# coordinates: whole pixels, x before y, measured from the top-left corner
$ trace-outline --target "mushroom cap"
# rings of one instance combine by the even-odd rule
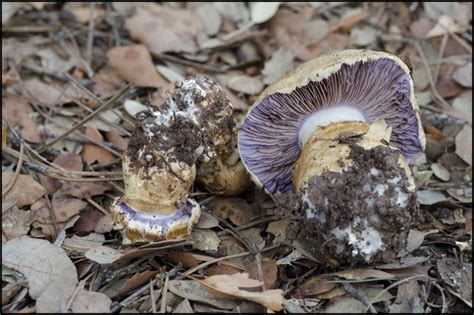
[[[158,211],[152,212],[143,212],[137,211],[132,208],[120,197],[115,200],[112,206],[112,216],[117,227],[122,232],[125,243],[134,242],[144,242],[157,241],[165,239],[174,239],[182,237],[189,233],[194,225],[199,219],[201,212],[200,206],[194,200],[189,199],[178,204],[174,212],[170,213],[164,213],[159,209],[160,205],[156,205]]]
[[[294,165],[302,150],[299,141],[299,133],[306,120],[314,114],[326,109],[339,107],[341,112],[354,110],[360,113],[366,122],[383,119],[393,128],[390,142],[400,149],[406,158],[423,150],[426,143],[419,113],[419,107],[415,96],[413,83],[408,66],[399,57],[383,52],[364,50],[346,50],[322,56],[302,64],[294,70],[265,89],[261,94],[249,112],[238,134],[238,144],[241,158],[255,183],[270,193],[278,192],[288,192],[291,188],[292,173]],[[329,123],[340,119],[329,118]]]

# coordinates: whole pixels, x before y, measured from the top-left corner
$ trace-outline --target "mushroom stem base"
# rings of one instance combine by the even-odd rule
[[[190,199],[177,205],[176,211],[172,213],[148,212],[141,212],[135,210],[120,197],[115,200],[112,206],[112,216],[117,227],[121,232],[124,238],[124,243],[137,242],[152,242],[167,239],[174,239],[183,237],[190,232],[194,224],[198,221],[201,212],[199,204]]]

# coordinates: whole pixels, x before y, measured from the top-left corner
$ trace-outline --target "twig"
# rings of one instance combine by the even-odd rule
[[[19,158],[15,172],[12,179],[11,180],[8,184],[6,188],[2,192],[2,197],[4,197],[14,186],[19,176],[21,168],[22,168],[24,153],[24,141],[25,140],[21,139],[20,146],[20,151]]]
[[[93,206],[104,214],[107,215],[111,213],[109,212],[102,207],[102,206],[97,203],[91,198],[87,198],[86,200],[93,205]]]
[[[84,124],[89,121],[116,101],[131,87],[131,84],[127,84],[127,85],[108,101],[102,105],[93,112],[87,116],[68,130],[59,136],[55,139],[47,143],[42,147],[38,149],[38,153],[42,153],[48,147],[56,143],[71,133]]]
[[[90,13],[88,29],[88,37],[87,44],[86,57],[86,61],[89,65],[91,68],[92,54],[93,44],[94,38],[95,18],[95,3],[91,1],[90,6]]]
[[[246,224],[236,227],[236,229],[240,231],[245,230],[257,225],[264,223],[271,222],[277,220],[281,218],[281,216],[277,215],[271,215],[273,216],[264,217],[260,219],[256,220],[254,220]],[[217,233],[218,236],[227,235],[225,234],[231,233],[227,230],[222,230]]]
[[[447,306],[446,299],[443,288],[441,288],[441,286],[434,282],[432,284],[438,289],[441,295],[442,299],[442,308],[441,313],[447,313]]]
[[[224,260],[236,258],[246,256],[250,254],[253,254],[249,251],[247,252],[231,255],[221,257],[211,260],[202,263],[193,268],[192,268],[181,274],[182,278],[188,276],[201,269],[207,266]],[[274,245],[267,248],[262,249],[261,252],[265,252],[279,247],[282,245]]]
[[[449,37],[448,33],[447,35],[446,33],[443,37],[438,55],[438,61],[442,59]],[[434,77],[434,78],[435,83],[438,79],[441,66],[441,63],[438,62],[436,66]]]
[[[156,304],[156,298],[154,293],[153,284],[153,279],[150,279],[150,297],[152,309],[152,313],[157,313]]]
[[[431,277],[423,275],[415,275],[400,280],[390,285],[379,292],[375,297],[370,300],[371,304],[391,289],[403,283],[419,278],[426,278],[430,280],[436,280]],[[363,312],[367,312],[368,311],[370,307],[366,307],[365,311]]]
[[[367,307],[371,314],[372,313],[377,313],[377,312],[365,292],[360,291],[353,287],[350,283],[344,282],[342,282],[345,291],[350,294],[355,298],[359,300]]]
[[[169,283],[169,275],[166,275],[166,276],[162,292],[161,302],[160,309],[160,313],[166,313],[166,307],[167,295]]]

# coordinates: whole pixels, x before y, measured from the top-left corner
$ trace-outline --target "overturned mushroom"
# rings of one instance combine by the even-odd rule
[[[256,183],[270,193],[292,193],[296,195],[310,231],[338,260],[369,262],[375,259],[386,258],[404,246],[410,223],[416,210],[415,185],[405,158],[424,149],[425,140],[409,68],[398,57],[382,52],[355,50],[347,50],[323,56],[303,64],[283,78],[268,87],[259,98],[246,118],[239,133],[239,149],[242,160]]]
[[[196,77],[182,81],[175,91],[168,94],[163,105],[137,113],[137,125],[131,137],[123,162],[123,167],[125,190],[124,196],[117,199],[112,206],[112,213],[117,226],[122,230],[125,240],[134,241],[152,241],[175,238],[187,235],[199,218],[200,214],[200,206],[188,196],[197,175],[205,185],[209,183],[210,189],[225,194],[238,193],[250,181],[240,160],[231,161],[232,152],[236,150],[234,123],[232,116],[232,107],[217,84],[206,77]],[[220,172],[227,174],[223,185],[213,184],[220,181],[213,178],[220,176]]]

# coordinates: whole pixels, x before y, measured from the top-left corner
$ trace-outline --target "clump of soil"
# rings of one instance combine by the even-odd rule
[[[404,170],[397,165],[400,154],[398,150],[383,146],[379,146],[366,150],[349,140],[351,152],[349,156],[353,164],[345,168],[341,173],[333,172],[326,172],[319,176],[312,176],[304,190],[286,197],[286,203],[283,197],[280,203],[286,204],[286,208],[292,208],[291,213],[304,217],[306,231],[309,237],[316,241],[314,244],[316,252],[320,252],[323,246],[325,252],[334,258],[340,263],[347,263],[354,264],[375,261],[390,261],[404,247],[409,229],[418,212],[418,208],[415,191],[408,189],[410,185]]]
[[[147,169],[155,166],[159,168],[163,167],[163,163],[170,163],[174,162],[185,163],[190,166],[203,156],[215,156],[217,143],[215,139],[232,134],[235,124],[231,116],[232,110],[226,96],[214,81],[204,77],[198,77],[186,80],[171,93],[168,93],[165,102],[162,106],[152,106],[147,110],[136,113],[137,123],[130,139],[126,153],[130,158],[130,167]]]

